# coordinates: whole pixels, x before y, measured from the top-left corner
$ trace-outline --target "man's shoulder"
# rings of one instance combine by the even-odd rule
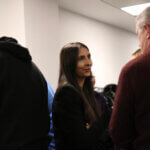
[[[132,74],[136,68],[136,64],[138,64],[133,60],[130,61],[123,67],[121,71],[121,75],[127,75],[125,76]]]
[[[139,57],[134,59],[130,61],[123,67],[122,72],[126,74],[129,74],[137,71],[148,65],[149,67],[150,65],[150,63],[147,62],[150,62],[150,53],[147,53],[149,54],[139,56]]]
[[[148,56],[142,55],[144,56],[139,56],[139,57],[134,59],[130,61],[122,68],[122,72],[127,73],[127,74],[131,72],[133,72],[140,68],[140,66],[141,68],[143,64],[144,65],[146,61],[147,57]],[[145,58],[146,56],[146,60]]]

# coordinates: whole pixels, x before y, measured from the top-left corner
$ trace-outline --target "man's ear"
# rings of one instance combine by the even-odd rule
[[[150,26],[146,24],[145,23],[144,28],[147,34],[147,39],[150,39]]]

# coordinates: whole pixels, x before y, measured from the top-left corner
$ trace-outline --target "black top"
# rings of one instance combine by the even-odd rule
[[[53,105],[53,117],[54,129],[56,144],[56,150],[103,150],[105,149],[102,142],[102,135],[106,128],[107,128],[110,115],[110,112],[108,112],[104,113],[90,129],[86,129],[85,123],[86,124],[84,112],[84,103],[81,95],[73,86],[69,85],[64,85],[56,91],[54,98]]]
[[[32,63],[31,58],[27,49],[22,47],[16,43],[8,41],[0,41],[0,150],[19,150],[17,149],[25,150],[46,150],[47,146],[48,137],[47,137],[49,126],[49,120],[47,98],[47,86],[44,78],[36,66]]]

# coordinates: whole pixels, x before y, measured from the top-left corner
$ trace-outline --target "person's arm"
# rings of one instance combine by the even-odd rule
[[[116,145],[120,148],[129,148],[131,143],[133,140],[135,136],[134,131],[135,131],[134,122],[134,99],[133,82],[134,82],[132,78],[133,74],[132,73],[130,69],[130,71],[126,68],[124,68],[120,76],[116,94],[115,98],[115,102],[111,118],[109,126],[109,129],[113,140]]]
[[[70,149],[72,150],[76,149],[80,150],[83,149],[90,150],[95,147],[97,143],[99,138],[104,130],[108,124],[108,120],[110,113],[105,113],[93,126],[88,129],[86,129],[86,125],[84,117],[84,113],[83,100],[81,96],[76,90],[71,87],[67,86],[66,86],[57,91],[54,98],[53,109],[53,119],[55,134],[56,143],[56,147],[61,145],[62,143],[66,149]]]
[[[47,82],[48,96],[48,109],[50,114],[52,111],[52,104],[54,96],[54,93],[52,88],[48,82],[49,81],[45,81]]]
[[[48,149],[49,150],[55,149],[54,133],[53,129],[52,114],[52,106],[54,95],[53,89],[52,88],[48,81],[45,82],[47,82],[48,96],[48,108],[50,119],[50,129],[48,134],[50,139],[50,141]]]

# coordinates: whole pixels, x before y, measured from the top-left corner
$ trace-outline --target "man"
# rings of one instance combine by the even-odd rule
[[[15,39],[6,37],[2,37],[0,40],[0,149],[3,150],[47,150],[49,141],[48,139],[49,123],[48,103],[47,98],[48,100],[47,86],[46,82],[43,76],[36,66],[33,63],[30,55],[28,49],[25,48],[19,45]]]
[[[136,31],[138,35],[140,44],[140,48],[142,49],[143,53],[142,55],[131,61],[124,67],[120,75],[117,91],[115,99],[115,103],[109,127],[114,142],[115,142],[117,149],[138,150],[150,150],[150,7],[149,7],[139,15],[136,20]]]

